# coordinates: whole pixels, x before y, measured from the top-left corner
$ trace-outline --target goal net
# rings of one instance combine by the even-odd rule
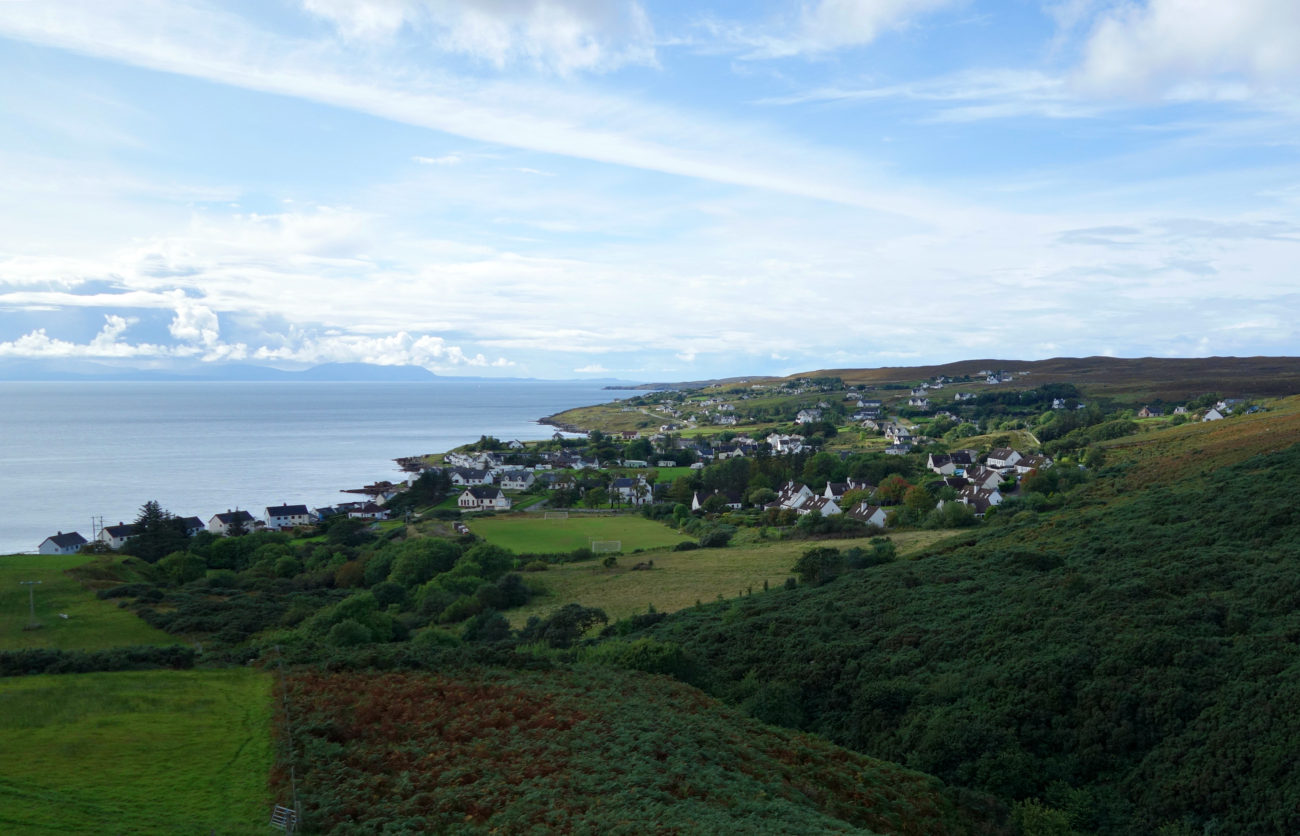
[[[544,513],[544,519],[549,520],[561,520],[569,518],[569,512],[565,511],[548,511]]]
[[[591,540],[591,551],[594,553],[606,553],[621,552],[621,540]]]

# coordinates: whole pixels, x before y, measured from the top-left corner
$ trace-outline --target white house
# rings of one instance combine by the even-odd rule
[[[241,522],[246,531],[251,531],[254,524],[254,517],[246,510],[228,511],[224,513],[219,513],[210,518],[207,524],[207,531],[220,536],[227,536],[231,528],[237,521]]]
[[[198,516],[189,516],[182,519],[187,535],[192,537],[205,530],[206,526],[204,522]]]
[[[997,489],[982,489],[971,485],[960,492],[958,501],[971,507],[976,516],[983,516],[989,508],[1001,504],[1003,497]]]
[[[733,491],[717,491],[710,493],[696,491],[693,495],[691,506],[691,511],[697,511],[704,507],[705,503],[713,496],[717,495],[722,497],[725,503],[725,507],[732,510],[739,510],[744,506],[739,494]]]
[[[265,508],[265,514],[266,524],[268,528],[276,530],[290,529],[299,526],[306,526],[310,524],[310,515],[308,509],[305,505],[283,505]]]
[[[950,455],[930,453],[927,459],[927,468],[933,472],[942,475],[952,475],[957,471],[957,466]]]
[[[56,532],[56,535],[48,537],[39,545],[38,550],[39,554],[48,555],[76,554],[87,543],[86,539],[77,532],[68,533]]]
[[[1023,456],[1018,452],[1013,449],[1007,448],[996,448],[990,451],[986,459],[986,465],[991,468],[1006,468],[1013,467]]]
[[[485,469],[480,469],[464,467],[456,467],[450,471],[450,480],[453,485],[460,486],[473,486],[489,484],[491,480],[491,474]]]
[[[784,485],[778,493],[776,502],[766,506],[799,511],[816,498],[812,490],[803,484],[791,481]]]
[[[462,493],[457,502],[459,508],[463,511],[505,511],[511,508],[511,501],[499,488],[492,486],[470,486]]]
[[[995,488],[999,486],[1003,480],[1002,474],[998,471],[985,467],[976,467],[966,471],[965,476],[973,486],[980,488]]]
[[[353,519],[382,520],[386,520],[390,518],[391,514],[389,510],[373,502],[368,502],[347,512],[348,518]]]
[[[114,526],[107,526],[101,529],[98,539],[113,549],[120,549],[134,533],[135,525],[120,522]]]
[[[632,505],[642,505],[651,501],[653,491],[643,478],[620,477],[613,480],[609,488],[609,493],[620,501]]]
[[[516,490],[521,491],[526,490],[534,484],[536,478],[533,473],[525,470],[513,470],[502,473],[500,487],[505,490]]]
[[[834,500],[829,498],[819,496],[815,496],[808,500],[800,507],[796,509],[796,513],[802,516],[817,511],[823,516],[829,516],[842,513],[842,510]]]
[[[929,403],[928,398],[921,396],[916,397],[910,397],[908,403],[909,407],[920,408],[929,408]]]
[[[1202,422],[1221,420],[1226,416],[1216,408],[1211,408],[1206,412],[1202,418]]]
[[[887,515],[884,509],[876,505],[872,505],[867,502],[863,502],[846,512],[849,517],[860,521],[868,525],[873,525],[881,528],[885,528]]]
[[[1037,470],[1042,470],[1052,466],[1053,462],[1050,458],[1040,455],[1030,455],[1022,458],[1014,464],[1014,468],[1017,473],[1022,475]]]

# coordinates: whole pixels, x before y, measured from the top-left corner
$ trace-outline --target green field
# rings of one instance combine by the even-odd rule
[[[267,832],[271,805],[266,784],[272,761],[271,723],[271,677],[250,669],[208,671],[150,671],[0,678],[0,798],[0,832],[11,834],[122,833],[235,834]]]
[[[0,556],[0,650],[43,648],[74,650],[93,650],[126,645],[157,644],[175,644],[175,638],[148,625],[130,612],[118,608],[115,601],[98,600],[93,593],[65,574],[66,570],[86,564],[95,559],[84,555],[51,556],[39,555]],[[19,581],[41,580],[34,588],[37,619],[43,626],[40,630],[24,630],[29,620],[29,590]],[[60,618],[60,613],[68,614],[68,619]]]
[[[545,554],[569,552],[590,546],[592,540],[620,540],[625,553],[638,549],[668,547],[691,538],[657,522],[634,515],[601,516],[573,514],[567,519],[545,519],[541,513],[523,515],[499,516],[468,520],[472,532],[490,542],[516,552]]]
[[[543,586],[547,594],[534,598],[528,605],[505,613],[515,627],[523,626],[531,615],[542,617],[570,602],[602,608],[612,620],[646,612],[651,604],[660,612],[670,612],[717,599],[718,594],[729,599],[752,591],[760,593],[766,580],[770,587],[780,587],[791,574],[790,569],[807,548],[825,545],[846,549],[855,546],[869,546],[870,538],[821,542],[790,541],[716,549],[658,553],[646,556],[620,555],[618,567],[606,569],[597,561],[556,565],[545,572],[527,575],[528,584]],[[914,554],[923,548],[955,533],[951,531],[912,531],[891,535],[902,557]],[[654,561],[653,570],[632,571],[631,567],[641,560]]]

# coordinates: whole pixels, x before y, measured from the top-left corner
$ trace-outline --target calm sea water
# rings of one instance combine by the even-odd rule
[[[555,429],[536,423],[536,419],[571,407],[610,401],[615,394],[593,385],[571,382],[473,382],[443,381],[425,383],[224,382],[214,383],[0,382],[0,554],[32,550],[55,531],[78,531],[90,540],[93,517],[102,516],[105,524],[133,521],[142,503],[155,499],[173,514],[203,518],[238,506],[261,518],[266,505],[303,503],[312,508],[360,497],[339,493],[381,479],[399,480],[394,457],[444,451],[487,434],[507,440],[548,438]]]

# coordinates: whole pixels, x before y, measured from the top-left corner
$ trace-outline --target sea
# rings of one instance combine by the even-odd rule
[[[393,460],[398,457],[443,452],[489,434],[505,441],[547,439],[557,430],[537,420],[568,408],[612,401],[620,394],[582,381],[461,381],[442,379],[428,382],[0,382],[0,554],[31,552],[50,534],[76,531],[91,540],[94,525],[133,521],[144,503],[153,499],[175,515],[207,520],[215,513],[244,508],[260,519],[268,505],[301,504],[316,507],[362,498],[342,491],[386,479],[396,482],[405,477]]]

